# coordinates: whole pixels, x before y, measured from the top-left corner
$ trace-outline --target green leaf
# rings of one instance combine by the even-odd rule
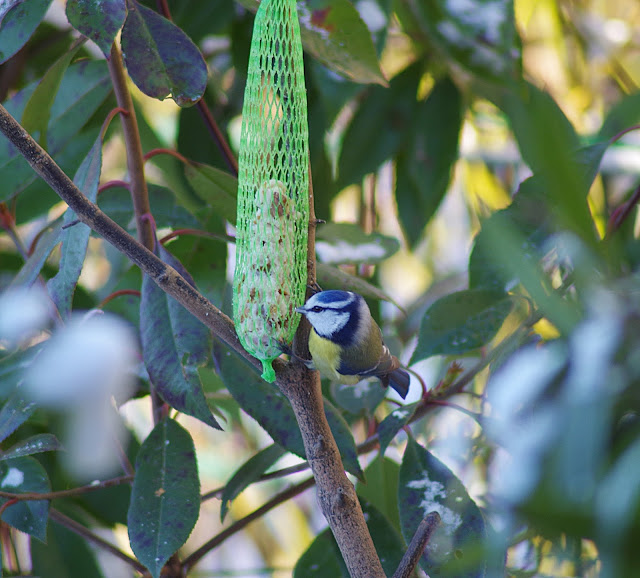
[[[308,548],[298,560],[293,572],[293,578],[350,578],[350,575],[337,544],[330,530],[326,529],[317,536]]]
[[[366,484],[358,482],[356,488],[358,495],[376,506],[386,517],[397,531],[400,532],[400,522],[397,497],[400,465],[394,461],[379,454],[368,466],[365,470]]]
[[[202,227],[202,223],[190,212],[176,202],[175,195],[165,187],[153,184],[148,184],[148,193],[153,216],[158,229],[167,227],[172,229],[189,228],[197,229]],[[131,230],[135,228],[133,205],[131,194],[125,187],[113,187],[105,190],[99,195],[98,202],[101,209],[122,227],[127,230]]]
[[[185,175],[189,183],[199,197],[207,203],[213,209],[216,214],[235,225],[236,221],[237,201],[237,191],[238,185],[237,178],[226,172],[211,166],[193,162],[184,166]]]
[[[68,0],[66,7],[66,14],[70,24],[80,32],[95,42],[107,58],[109,58],[111,46],[126,17],[126,9],[125,0],[105,0],[98,2],[91,0]]]
[[[329,528],[318,536],[297,562],[293,574],[293,578],[349,578],[350,576],[339,549]],[[397,568],[403,555],[404,547],[402,539],[387,519],[375,506],[360,498],[362,508],[370,534],[386,575],[391,576]]]
[[[316,251],[321,261],[326,264],[378,264],[397,252],[401,246],[397,239],[377,233],[367,234],[357,225],[345,223],[327,223],[318,227],[316,235]]]
[[[425,314],[421,323],[418,341],[411,363],[439,354],[454,355],[466,353],[484,346],[494,337],[513,308],[512,298],[506,295],[487,290],[478,289],[461,291],[445,296],[434,303]]]
[[[277,461],[286,453],[283,447],[277,444],[272,445],[260,451],[251,458],[239,468],[225,485],[221,498],[221,507],[220,512],[221,522],[224,522],[230,503],[243,491],[250,485],[255,482]]]
[[[485,562],[483,552],[486,539],[486,528],[482,514],[456,476],[441,462],[410,437],[403,459],[400,472],[398,499],[403,536],[409,543],[421,521],[431,512],[438,512],[442,521],[428,543],[420,563],[422,567],[430,576],[480,578],[485,576]]]
[[[153,578],[158,578],[165,563],[187,540],[199,516],[200,504],[200,486],[194,444],[189,433],[173,420],[166,418],[154,428],[142,445],[135,463],[136,474],[134,480],[128,517],[128,529],[131,546],[136,556],[150,571]]]
[[[52,0],[8,0],[0,4],[0,64],[5,62],[14,55],[25,45],[44,17]]]
[[[542,198],[540,181],[533,176],[521,183],[511,205],[504,209],[496,212],[482,223],[482,228],[476,236],[469,261],[469,288],[474,289],[482,288],[503,292],[515,282],[515,271],[501,257],[490,240],[502,234],[501,230],[511,226],[521,235],[521,242],[518,248],[521,261],[535,263],[542,258],[543,247],[548,243],[552,232],[551,223]],[[491,230],[495,228],[495,235]]]
[[[41,80],[26,104],[22,117],[22,125],[26,131],[33,135],[39,134],[39,142],[43,148],[47,149],[47,131],[51,115],[51,109],[63,77],[73,58],[82,45],[84,41],[76,41],[72,47],[51,66]]]
[[[22,390],[18,388],[14,392],[4,405],[0,411],[0,443],[8,437],[34,413],[36,409],[36,404],[31,401],[26,399]],[[22,371],[23,367],[29,364],[31,360],[30,358],[27,363],[20,368],[20,374],[19,379],[21,379]],[[31,351],[32,356],[36,351]]]
[[[111,86],[108,68],[104,61],[94,61],[84,60],[73,64],[67,70],[62,80],[51,109],[49,125],[47,129],[49,152],[64,169],[65,163],[61,156],[67,151],[77,145],[78,134],[91,118],[110,92]],[[3,138],[0,142],[0,180],[3,184],[0,201],[5,201],[26,188],[37,179],[37,175],[18,151],[8,140]],[[5,105],[9,113],[16,118],[20,118],[28,100],[35,90],[38,83],[34,82],[11,98]],[[85,156],[96,137],[94,133],[80,157]]]
[[[136,85],[148,96],[162,100],[169,95],[179,106],[193,106],[203,95],[207,81],[207,66],[198,48],[181,29],[165,18],[134,0],[127,0],[128,13],[122,32],[121,39],[124,58],[129,74]]]
[[[213,347],[216,365],[229,392],[245,412],[259,423],[274,441],[292,453],[306,459],[304,446],[294,413],[287,399],[276,386],[266,383],[255,370],[236,355],[215,341]],[[345,469],[357,477],[362,477],[362,472],[357,457],[355,442],[350,429],[337,410],[330,404],[325,401],[325,410],[326,416],[343,458]]]
[[[0,442],[4,440],[13,431],[19,426],[16,426],[8,432],[4,429],[4,422],[8,420],[11,415],[19,416],[25,405],[30,405],[17,393],[21,390],[16,390],[23,377],[23,372],[31,363],[42,347],[41,343],[23,350],[19,350],[10,354],[0,356],[0,399],[6,399],[8,401],[12,399],[23,399],[18,404],[18,408],[10,411],[6,416],[0,409]]]
[[[536,178],[540,180],[541,188],[549,205],[549,209],[562,226],[571,228],[583,239],[591,244],[595,244],[595,228],[588,205],[587,198],[590,185],[584,177],[584,172],[576,163],[576,152],[580,147],[580,143],[573,127],[559,107],[548,93],[544,92],[529,84],[524,83],[505,92],[504,101],[501,105],[508,117],[523,158],[532,170]]]
[[[389,88],[373,87],[356,112],[344,135],[338,165],[338,189],[360,182],[365,175],[376,171],[380,165],[395,155],[400,146],[406,141],[408,132],[413,125],[417,103],[416,98],[418,86],[423,70],[421,62],[410,66],[392,79]]]
[[[204,295],[213,303],[222,303],[227,282],[227,243],[216,239],[194,236],[183,236],[171,244],[171,249],[184,265],[193,277],[200,292]],[[223,220],[213,213],[209,208],[202,217],[203,224],[201,227],[208,232],[222,236],[226,235],[226,226]]]
[[[331,393],[333,398],[338,405],[353,415],[372,414],[375,409],[382,401],[385,397],[387,392],[386,388],[382,387],[378,379],[373,380],[365,380],[361,381],[355,385],[349,385],[337,383],[331,383]]]
[[[0,453],[0,460],[4,460],[32,455],[38,453],[52,451],[56,451],[62,449],[61,444],[53,434],[44,433],[42,434],[37,434],[17,443],[7,450]]]
[[[0,462],[0,489],[6,492],[17,493],[29,493],[33,492],[42,493],[50,492],[51,488],[46,472],[40,463],[34,457],[19,457]],[[44,541],[46,534],[48,516],[49,502],[44,500],[30,500],[16,503],[7,508],[2,515],[1,519],[8,524],[19,530]],[[7,503],[7,498],[0,498],[0,505]]]
[[[565,299],[554,290],[551,281],[541,267],[539,261],[542,257],[540,246],[545,246],[550,227],[545,205],[538,192],[540,188],[539,179],[533,177],[523,183],[512,205],[503,211],[499,211],[486,221],[477,237],[470,259],[470,286],[475,287],[488,287],[494,291],[517,279],[524,287],[529,295],[544,314],[562,333],[569,333],[580,317],[579,309],[575,302]]]
[[[60,217],[45,228],[38,241],[35,249],[29,257],[18,274],[13,279],[10,285],[16,287],[20,286],[29,287],[35,282],[49,256],[60,240],[62,232],[62,218]]]
[[[31,560],[33,565],[32,572],[34,576],[45,576],[49,578],[73,578],[80,577],[103,578],[104,576],[95,559],[95,555],[88,542],[70,530],[58,524],[51,524],[47,531],[46,544],[33,540],[30,545]]]
[[[67,228],[61,231],[62,246],[58,272],[47,284],[47,289],[60,314],[63,319],[69,318],[71,312],[73,295],[82,271],[90,236],[91,230],[86,224],[77,222],[77,216],[74,211],[69,208],[64,214],[63,223]],[[102,165],[102,135],[99,135],[91,150],[80,166],[74,177],[74,182],[87,199],[96,202]]]
[[[458,157],[458,144],[463,118],[462,94],[448,76],[437,82],[427,99],[418,105],[414,131],[404,148],[398,156],[396,170],[396,197],[400,219],[410,244],[414,246],[422,236],[422,232],[442,201],[448,188],[453,167]]]
[[[367,298],[371,298],[386,301],[393,304],[400,309],[400,307],[390,296],[380,289],[363,279],[350,274],[338,268],[321,263],[316,264],[317,281],[320,286],[356,292]]]
[[[357,449],[352,431],[347,422],[339,411],[330,402],[324,399],[324,409],[327,420],[340,452],[345,469],[354,475],[360,480],[364,480],[364,475],[359,463]]]
[[[348,0],[309,0],[297,4],[301,28],[301,35],[304,48],[318,60],[351,81],[359,83],[376,83],[386,87],[387,82],[380,68],[371,34],[355,8]]]
[[[199,366],[204,365],[208,361],[211,338],[209,330],[186,309],[156,285],[148,276],[144,274],[142,284],[142,293],[140,307],[140,325],[143,359],[151,380],[163,400],[179,411],[192,415],[214,428],[221,429],[208,407],[197,370]],[[160,246],[159,252],[162,260],[176,269],[192,284],[191,278],[181,265],[170,253]]]
[[[417,402],[409,405],[399,407],[390,413],[379,425],[377,431],[380,447],[380,455],[383,456],[387,448],[398,432],[408,424],[415,413],[421,402]]]

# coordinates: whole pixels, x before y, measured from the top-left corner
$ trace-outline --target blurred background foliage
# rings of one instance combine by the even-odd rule
[[[637,201],[640,196],[640,36],[640,5],[633,2],[522,0],[310,0],[299,4],[305,51],[311,158],[316,215],[328,223],[318,229],[319,285],[351,289],[366,295],[393,351],[419,374],[427,390],[414,378],[404,412],[375,385],[354,390],[325,384],[328,411],[348,471],[367,481],[357,483],[377,547],[391,569],[427,507],[445,512],[450,505],[433,484],[461,498],[461,532],[453,537],[455,564],[430,553],[421,564],[433,576],[635,576],[640,570],[635,546],[640,535],[639,303]],[[160,59],[173,84],[167,89],[157,82],[157,61],[143,59],[138,45],[145,23],[128,17],[120,36],[145,153],[151,205],[159,236],[210,300],[228,313],[233,230],[235,174],[196,107],[180,108],[168,95],[184,106],[202,96],[236,155],[255,3],[251,0],[168,0],[173,21],[192,40],[181,61]],[[119,124],[113,121],[98,144],[103,121],[116,104],[105,56],[127,13],[152,22],[165,3],[106,1],[102,20],[83,21],[81,1],[17,0],[0,4],[0,99],[69,174],[93,183],[100,208],[127,230],[136,231],[127,184],[126,151]],[[216,344],[212,354],[191,368],[223,433],[181,413],[177,419],[194,440],[197,469],[203,500],[197,524],[181,550],[183,558],[305,476],[299,472],[252,484],[267,470],[299,464],[300,444],[286,408],[280,413],[276,391]],[[128,576],[135,570],[92,542],[69,519],[131,556],[127,527],[137,523],[131,512],[129,485],[119,485],[54,501],[55,515],[20,504],[3,509],[1,534],[5,575]],[[332,576],[346,574],[310,489],[225,539],[200,560],[193,576]],[[64,258],[60,246],[64,206],[4,139],[0,139],[0,290],[53,279]],[[56,450],[62,433],[65,419],[56,411],[30,409],[22,422],[4,422],[22,402],[13,392],[49,330],[30,343],[12,344],[0,318],[0,391],[4,405],[0,488],[43,492],[77,487]],[[78,284],[61,289],[73,310],[105,309],[140,329],[140,272],[98,237],[90,237]],[[152,428],[147,371],[140,367],[135,390],[119,400],[121,421],[131,434],[126,451],[131,462],[148,454]],[[12,467],[31,477],[29,489],[13,483]],[[92,39],[69,52],[78,28]],[[101,149],[99,174],[83,165]],[[168,421],[168,435],[187,444],[182,431]],[[65,300],[54,297],[60,314]]]

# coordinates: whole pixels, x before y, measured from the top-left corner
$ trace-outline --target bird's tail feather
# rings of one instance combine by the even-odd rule
[[[403,399],[405,399],[408,393],[410,381],[410,377],[408,373],[401,369],[397,369],[388,374],[388,385],[394,389],[401,397]]]

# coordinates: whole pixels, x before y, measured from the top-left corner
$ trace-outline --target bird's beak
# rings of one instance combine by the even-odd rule
[[[305,310],[303,306],[295,308],[295,312],[299,313],[303,315],[307,312]]]

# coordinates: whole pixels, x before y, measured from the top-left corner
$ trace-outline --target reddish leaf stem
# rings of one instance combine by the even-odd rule
[[[98,191],[98,195],[104,191],[111,188],[121,187],[129,190],[130,186],[129,182],[122,180],[111,180],[99,186]]]
[[[235,243],[235,238],[231,236],[213,233],[197,229],[183,228],[185,229],[177,229],[168,234],[160,239],[159,242],[163,245],[172,239],[182,236],[188,235],[208,238],[231,243]]]
[[[146,153],[143,158],[145,162],[157,155],[162,154],[166,154],[172,156],[177,159],[185,165],[189,165],[190,161],[176,150],[165,148],[156,148]]]
[[[101,309],[107,304],[114,299],[120,296],[129,295],[140,297],[142,293],[138,290],[130,289],[125,289],[117,291],[112,293],[104,299],[102,301],[96,308]]]

